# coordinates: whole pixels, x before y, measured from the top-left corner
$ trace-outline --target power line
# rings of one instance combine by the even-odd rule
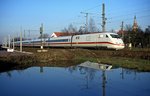
[[[149,12],[150,10],[149,8],[148,10],[142,11],[133,12],[128,14],[119,15],[117,16],[118,15],[111,17],[109,18],[119,18],[125,16],[138,14],[137,13]]]
[[[86,32],[88,32],[88,17],[89,13],[84,12],[80,12],[81,14],[85,14],[86,16],[85,15],[86,19],[86,25],[85,23],[86,27]]]
[[[125,19],[113,20],[112,19],[113,23],[115,21],[122,21],[123,20],[124,21],[133,20],[133,18],[125,18]],[[142,18],[150,17],[150,15],[145,15],[141,16],[137,16],[137,18],[143,19]]]
[[[130,9],[126,10],[122,10],[122,7],[121,8],[113,9],[113,12],[112,9],[106,12],[110,14],[111,12],[111,14],[118,13],[119,11],[119,13],[126,12],[124,13],[129,12],[130,12],[130,13],[142,11],[146,10],[150,10],[148,6],[148,9],[147,7],[135,9],[131,10],[133,9],[128,10]],[[118,11],[118,9],[121,9],[121,10]],[[120,12],[120,11],[121,11],[122,12]]]
[[[102,5],[99,5],[95,6],[86,10],[84,10],[85,12],[96,8],[101,6]]]

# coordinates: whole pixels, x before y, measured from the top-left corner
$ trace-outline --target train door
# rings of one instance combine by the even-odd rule
[[[104,45],[107,49],[108,48],[111,46],[110,43],[110,39],[109,35],[105,34],[104,39]]]
[[[71,39],[71,47],[78,47],[78,44],[80,40],[80,36],[76,35],[74,36],[72,36]]]
[[[104,38],[104,35],[102,34],[98,34],[96,37],[96,47],[102,47],[101,41],[102,42]]]

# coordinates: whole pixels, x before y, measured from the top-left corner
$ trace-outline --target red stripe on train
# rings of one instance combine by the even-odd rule
[[[72,42],[72,44],[110,44],[113,45],[124,46],[124,44],[116,44],[109,42]],[[64,42],[62,43],[48,43],[51,44],[71,44],[70,42]]]

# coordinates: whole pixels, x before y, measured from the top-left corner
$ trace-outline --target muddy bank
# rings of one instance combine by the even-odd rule
[[[31,54],[26,54],[18,52],[12,52],[0,51],[0,64],[3,65],[3,63],[8,63],[8,64],[10,63],[14,64],[12,63],[17,64],[28,64],[37,62],[37,61],[34,54],[30,55]]]

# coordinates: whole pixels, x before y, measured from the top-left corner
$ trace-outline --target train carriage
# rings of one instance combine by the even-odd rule
[[[117,34],[113,33],[93,33],[91,34],[87,34],[77,35],[67,36],[55,37],[44,39],[42,41],[44,42],[42,42],[43,44],[42,45],[46,47],[94,47],[92,48],[99,47],[104,47],[110,49],[115,49],[117,50],[122,49],[124,48],[124,44],[122,40]],[[41,39],[38,39],[34,40],[26,40],[22,42],[23,44],[23,46],[41,46],[41,41]],[[18,40],[15,44],[15,45],[19,46],[19,42]]]

